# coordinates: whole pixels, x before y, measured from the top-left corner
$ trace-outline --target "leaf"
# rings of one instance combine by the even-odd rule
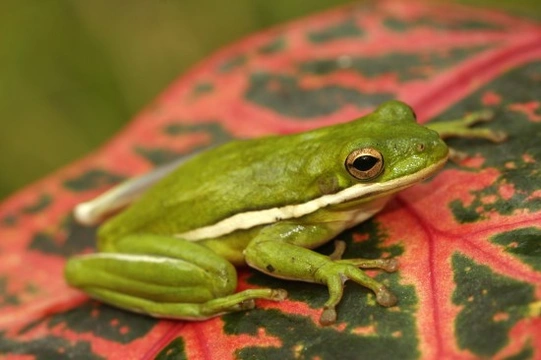
[[[91,156],[15,194],[0,206],[0,354],[33,358],[107,358],[185,358],[218,359],[287,358],[354,359],[477,358],[541,358],[541,185],[541,102],[541,25],[496,12],[449,4],[403,2],[396,0],[353,5],[303,19],[246,39],[215,54],[179,80],[137,118],[114,141]],[[485,107],[494,110],[494,122],[481,125],[508,132],[510,140],[498,145],[478,140],[451,139],[450,146],[469,155],[461,164],[450,164],[436,178],[400,193],[379,215],[340,236],[348,244],[345,257],[397,257],[402,265],[396,274],[369,272],[392,289],[400,300],[396,308],[379,307],[368,290],[349,283],[340,306],[337,325],[323,328],[318,323],[320,308],[327,298],[327,290],[319,285],[283,281],[245,268],[239,272],[239,289],[263,286],[287,288],[290,297],[282,303],[259,301],[257,309],[200,322],[158,320],[108,307],[67,287],[61,275],[66,257],[93,249],[94,230],[75,225],[69,213],[75,204],[92,197],[122,179],[141,173],[164,161],[232,138],[295,132],[355,118],[371,110],[378,102],[394,97],[413,105],[420,121],[456,118]],[[317,251],[330,254],[333,245],[329,243]]]

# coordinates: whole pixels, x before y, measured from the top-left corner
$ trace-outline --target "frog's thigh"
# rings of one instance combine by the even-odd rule
[[[114,243],[114,248],[110,245],[107,251],[115,251],[81,256],[70,259],[66,267],[66,279],[70,284],[83,290],[93,297],[115,306],[160,317],[187,319],[203,319],[227,312],[246,309],[254,306],[253,299],[260,298],[278,299],[284,295],[278,291],[267,289],[255,289],[233,294],[237,283],[236,271],[233,265],[210,250],[198,244],[175,238],[147,234],[129,236]]]

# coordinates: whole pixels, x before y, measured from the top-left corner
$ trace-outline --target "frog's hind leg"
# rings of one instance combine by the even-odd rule
[[[114,252],[98,253],[76,257],[68,261],[65,272],[68,283],[83,290],[92,297],[118,307],[162,318],[201,320],[229,312],[254,308],[254,299],[282,300],[287,295],[283,289],[252,289],[234,293],[237,283],[237,274],[233,265],[210,250],[198,244],[175,238],[153,235],[132,235],[115,242],[115,249],[107,249]]]

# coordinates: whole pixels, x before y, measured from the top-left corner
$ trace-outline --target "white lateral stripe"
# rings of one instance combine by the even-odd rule
[[[385,192],[395,192],[408,187],[428,177],[437,171],[446,163],[447,159],[441,161],[414,174],[384,183],[365,184],[360,183],[334,194],[323,196],[304,203],[262,210],[250,211],[237,214],[222,220],[212,225],[206,226],[175,235],[175,237],[191,241],[196,241],[223,236],[237,230],[243,230],[262,225],[273,223],[282,220],[297,218],[307,215],[327,206],[339,204],[360,198],[365,195],[374,194]]]
[[[166,263],[170,262],[172,263],[185,262],[184,260],[180,259],[164,257],[165,256],[157,256],[138,254],[109,253],[93,253],[91,254],[80,255],[79,258],[95,258],[104,259],[121,260],[126,262],[147,263]]]
[[[184,162],[193,156],[185,156],[169,164],[161,166],[148,173],[125,181],[107,191],[95,198],[77,205],[74,210],[74,217],[79,223],[87,226],[96,225],[102,221],[106,216],[119,210],[136,200],[147,190],[153,185],[180,166]]]

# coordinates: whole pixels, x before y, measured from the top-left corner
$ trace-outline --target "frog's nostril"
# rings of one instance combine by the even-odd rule
[[[418,143],[417,146],[417,151],[419,152],[423,152],[425,149],[425,144],[423,143]]]

